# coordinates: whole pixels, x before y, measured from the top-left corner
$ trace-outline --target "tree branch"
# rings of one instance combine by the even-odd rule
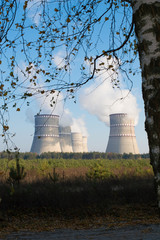
[[[82,83],[76,83],[74,87],[76,88],[86,84],[88,82],[92,79],[93,79],[95,74],[96,68],[96,64],[97,60],[103,56],[104,56],[110,53],[116,53],[114,52],[118,51],[123,48],[129,39],[133,30],[133,25],[134,27],[133,21],[133,17],[132,20],[131,27],[129,33],[126,38],[124,42],[118,47],[117,48],[106,51],[105,51],[101,54],[97,56],[96,57],[94,60],[94,66],[92,75],[85,81]]]

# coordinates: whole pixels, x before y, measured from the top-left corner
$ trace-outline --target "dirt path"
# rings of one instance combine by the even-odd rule
[[[0,238],[0,240],[4,239],[7,240],[55,240],[53,239],[62,240],[77,240],[75,239],[82,240],[123,240],[159,240],[160,238],[160,224],[154,224],[150,225],[139,225],[131,226],[119,227],[111,229],[108,229],[104,227],[102,228],[80,230],[64,229],[58,229],[52,232],[39,232],[41,233],[31,232],[26,231],[24,232],[14,232],[8,235],[3,238]]]

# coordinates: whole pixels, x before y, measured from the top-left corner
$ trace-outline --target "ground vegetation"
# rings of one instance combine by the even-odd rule
[[[117,73],[115,65],[125,74],[127,79],[130,80],[129,73],[134,74],[138,70],[133,71],[133,65],[135,57],[139,56],[142,78],[142,92],[144,101],[146,118],[145,125],[148,136],[149,144],[150,158],[154,173],[157,191],[158,204],[160,209],[160,114],[159,102],[160,78],[160,70],[159,66],[160,58],[160,35],[159,31],[160,27],[160,4],[158,0],[113,0],[57,1],[33,0],[35,1],[2,0],[0,4],[0,73],[1,79],[0,86],[1,106],[0,111],[2,130],[2,135],[8,148],[8,139],[11,135],[9,131],[8,114],[10,106],[19,112],[22,107],[24,102],[29,106],[31,97],[46,94],[52,96],[51,106],[57,103],[57,98],[63,89],[66,93],[66,97],[73,98],[76,103],[75,94],[77,90],[95,78],[98,73],[111,72],[113,87],[119,87],[119,81],[115,76]],[[72,79],[71,74],[75,60],[79,53],[82,54],[80,66],[81,76],[77,79]],[[64,54],[61,60],[58,64],[54,64],[54,54],[56,50],[64,48]],[[24,68],[17,62],[22,56],[24,60]],[[40,77],[43,79],[43,86],[39,81]],[[132,82],[129,88],[132,89]],[[124,68],[128,63],[127,68]]]

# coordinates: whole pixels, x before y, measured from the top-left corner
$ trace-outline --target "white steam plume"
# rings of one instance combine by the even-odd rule
[[[60,124],[64,126],[70,126],[72,123],[72,115],[68,108],[65,108],[65,102],[63,94],[58,92],[59,91],[54,91],[54,93],[48,93],[47,95],[43,95],[39,98],[36,99],[37,103],[39,109],[41,109],[40,112],[44,114],[52,114],[59,115],[60,117]]]
[[[82,117],[78,118],[74,118],[72,115],[72,114],[68,108],[65,108],[65,103],[64,99],[63,94],[56,91],[55,92],[53,95],[49,95],[48,97],[44,98],[39,98],[38,102],[39,106],[42,110],[41,109],[41,113],[46,113],[59,115],[60,117],[60,125],[63,126],[71,126],[71,130],[74,132],[81,132],[83,136],[88,136],[88,133],[85,124],[84,120]],[[55,104],[51,103],[55,100]]]
[[[118,65],[114,59],[110,59],[107,63],[105,58],[102,59],[104,69],[109,69],[107,72],[102,70],[102,72],[100,76],[97,75],[95,81],[88,87],[84,89],[80,97],[80,101],[83,107],[91,114],[97,116],[98,119],[103,122],[109,125],[109,115],[115,113],[126,113],[132,118],[135,120],[135,124],[137,124],[138,120],[139,110],[136,102],[136,98],[131,93],[128,89],[122,89],[122,85],[121,87],[118,80],[118,74],[116,73],[118,68]],[[118,87],[113,88],[115,82]],[[109,67],[112,66],[114,67]]]
[[[41,2],[40,4],[39,0],[31,0],[33,1],[28,1],[27,7],[28,13],[28,18],[32,20],[34,24],[39,25],[42,12],[41,6]]]
[[[88,138],[88,133],[86,128],[85,123],[83,119],[84,118],[72,118],[73,121],[71,127],[71,131],[74,132],[78,132],[82,133],[83,136],[87,136]]]
[[[88,133],[85,124],[84,120],[81,116],[81,118],[74,118],[72,115],[72,114],[68,108],[65,108],[65,104],[63,94],[61,93],[55,92],[54,94],[54,98],[55,104],[52,104],[53,100],[53,96],[50,96],[50,95],[46,98],[39,98],[38,103],[42,110],[41,109],[41,113],[51,114],[55,114],[60,116],[60,125],[63,126],[71,126],[71,131],[74,132],[79,132],[83,134],[81,135],[88,136]]]
[[[22,82],[25,82],[26,86],[29,90],[29,92],[33,93],[38,92],[38,88],[40,92],[44,92],[43,94],[39,93],[37,97],[37,93],[34,98],[34,96],[33,96],[36,106],[34,110],[32,110],[31,105],[26,111],[26,120],[31,123],[35,122],[34,121],[34,115],[33,117],[31,116],[38,113],[47,114],[52,114],[59,115],[60,119],[60,125],[63,126],[71,126],[72,131],[77,132],[81,132],[83,136],[88,136],[88,133],[86,128],[84,119],[82,117],[78,118],[74,118],[72,114],[68,108],[66,108],[65,103],[66,103],[64,95],[60,92],[55,90],[51,91],[45,93],[45,87],[41,76],[39,74],[38,81],[38,85],[34,86],[34,84],[26,80],[27,78],[23,72],[25,73],[26,65],[23,61],[19,64],[21,65],[21,69],[16,69],[18,75]],[[64,65],[64,61],[63,63],[62,58],[63,53],[61,50],[54,58],[54,63],[59,67]],[[29,74],[31,77],[35,75],[37,69],[33,64]],[[35,111],[36,108],[36,113]]]
[[[59,51],[55,56],[54,54],[53,61],[54,63],[57,67],[62,68],[64,67],[65,63],[65,58],[64,60],[66,53],[65,55],[65,51],[61,51],[63,50]]]

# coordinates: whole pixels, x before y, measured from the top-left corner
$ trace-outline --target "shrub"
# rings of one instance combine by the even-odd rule
[[[61,176],[57,173],[56,174],[56,169],[54,168],[53,167],[53,171],[52,176],[49,172],[49,176],[51,180],[52,180],[54,184],[58,181],[59,181],[59,177]]]
[[[91,167],[87,174],[86,175],[87,178],[89,179],[102,180],[111,176],[111,173],[106,167],[105,168],[101,162],[100,163],[96,163],[94,167]]]
[[[26,175],[26,172],[24,172],[24,167],[22,166],[21,168],[19,161],[19,157],[17,153],[16,158],[16,167],[12,167],[10,168],[8,182],[12,184],[17,183],[19,186],[20,181],[24,179]]]

